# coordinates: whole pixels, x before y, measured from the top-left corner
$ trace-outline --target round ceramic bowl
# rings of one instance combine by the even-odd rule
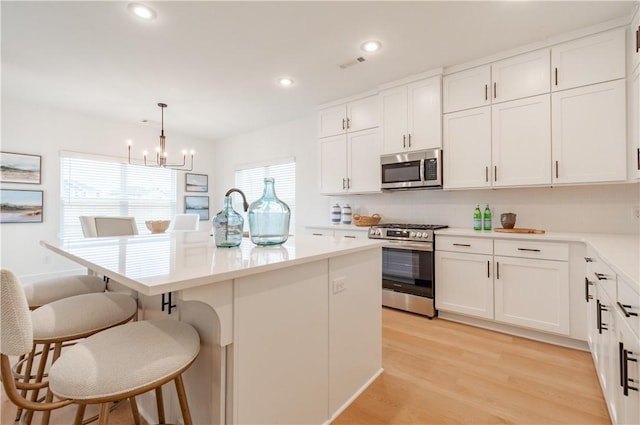
[[[164,233],[168,228],[170,224],[170,220],[146,220],[145,223],[146,227],[153,233],[155,234],[160,233]]]
[[[500,221],[504,229],[510,229],[514,228],[516,220],[516,214],[514,213],[502,213],[500,216]]]

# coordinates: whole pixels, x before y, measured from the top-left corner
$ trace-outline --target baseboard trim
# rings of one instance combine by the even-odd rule
[[[530,339],[551,344],[588,352],[590,351],[586,341],[579,340],[568,337],[527,329],[482,319],[449,312],[439,311],[438,318],[491,330],[507,334]]]
[[[381,368],[366,382],[339,408],[335,411],[328,421],[325,422],[324,425],[328,425],[331,423],[345,410],[370,386],[385,370]]]

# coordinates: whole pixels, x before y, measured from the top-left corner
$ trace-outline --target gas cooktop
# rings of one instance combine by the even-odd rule
[[[381,223],[372,227],[381,228],[403,229],[416,230],[436,230],[446,228],[449,226],[445,225],[421,224],[413,224],[391,223]]]

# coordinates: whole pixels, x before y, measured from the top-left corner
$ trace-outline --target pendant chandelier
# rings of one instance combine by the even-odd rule
[[[191,150],[188,154],[187,150],[183,150],[182,153],[183,158],[182,163],[171,164],[167,162],[168,155],[166,149],[166,139],[164,134],[163,117],[164,108],[168,105],[164,103],[158,103],[158,105],[161,109],[161,130],[159,147],[156,147],[156,157],[155,161],[147,161],[148,151],[143,151],[143,163],[136,163],[131,160],[131,148],[133,143],[130,139],[128,142],[128,161],[130,165],[140,165],[150,167],[160,167],[173,169],[181,171],[192,171],[195,151]],[[190,163],[187,167],[187,155],[190,154]]]

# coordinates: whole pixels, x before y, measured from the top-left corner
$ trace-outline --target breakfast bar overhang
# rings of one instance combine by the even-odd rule
[[[193,366],[185,375],[185,384],[194,422],[200,424],[291,423],[324,424],[338,416],[381,372],[381,241],[305,235],[292,237],[283,245],[263,247],[254,245],[246,238],[238,248],[216,248],[208,232],[177,232],[168,234],[43,241],[43,246],[95,272],[122,284],[140,294],[140,320],[161,314],[158,295],[172,292],[177,308],[170,317],[190,323],[199,331],[201,339],[201,352]],[[169,404],[167,421],[178,422],[178,411]]]

